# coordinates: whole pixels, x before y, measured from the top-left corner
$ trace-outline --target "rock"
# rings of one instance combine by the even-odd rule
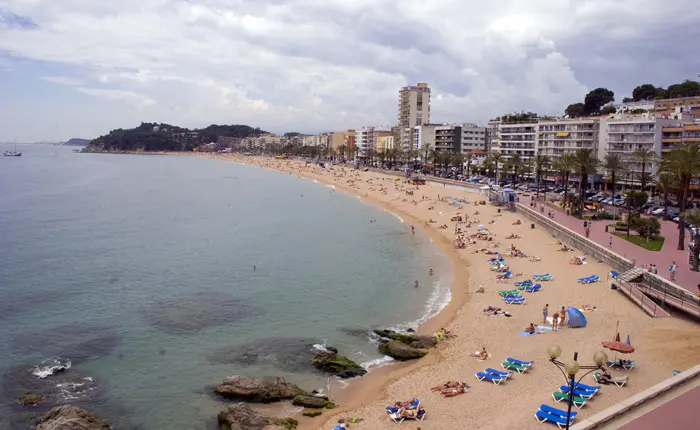
[[[323,412],[321,411],[312,411],[308,412],[303,412],[302,415],[308,417],[316,417],[322,415]]]
[[[397,360],[402,361],[421,358],[425,356],[429,351],[412,347],[400,342],[394,341],[389,341],[379,345],[379,351],[384,354],[389,356]]]
[[[331,409],[336,406],[326,398],[314,396],[300,395],[292,399],[292,404],[296,406],[300,406],[308,408],[326,408]]]
[[[291,430],[296,429],[298,422],[291,418],[286,418],[282,419],[264,416],[255,411],[247,405],[243,403],[231,405],[219,412],[217,417],[220,430]]]
[[[338,356],[335,348],[329,348],[326,350],[315,350],[312,359],[312,364],[319,369],[333,374],[342,378],[347,378],[361,376],[367,373],[366,369],[360,366],[355,362],[349,359],[345,356]]]
[[[219,395],[229,398],[238,398],[250,401],[266,403],[287,399],[292,399],[299,395],[309,395],[297,385],[288,382],[282,377],[277,377],[277,380],[274,382],[258,378],[247,378],[239,376],[232,376],[222,381],[214,390]]]
[[[374,330],[374,333],[383,338],[388,339],[405,344],[411,347],[421,349],[426,349],[431,348],[437,345],[437,339],[433,336],[429,336],[413,334],[403,334],[395,332],[391,330]]]
[[[415,330],[412,328],[408,328],[406,331],[410,333],[415,333]]]
[[[52,409],[42,420],[35,429],[38,430],[101,430],[110,429],[109,425],[94,415],[80,408],[69,405],[64,405]]]
[[[22,405],[27,406],[33,406],[38,404],[45,400],[44,396],[40,394],[25,393],[19,396],[18,400]]]

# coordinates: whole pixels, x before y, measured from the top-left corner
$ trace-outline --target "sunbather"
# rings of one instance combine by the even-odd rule
[[[535,327],[533,323],[531,323],[525,330],[526,332],[531,334],[535,334],[536,330]]]
[[[477,358],[481,360],[486,360],[484,359],[488,358],[488,353],[485,347],[486,346],[484,346],[481,351],[474,352],[472,355],[472,356]]]
[[[403,408],[411,408],[413,404],[413,399],[409,399],[411,400],[401,401],[397,401],[394,403],[394,407]]]
[[[490,306],[482,311],[486,312],[499,311],[502,309],[499,307]]]
[[[459,386],[443,390],[442,389],[440,393],[445,397],[451,397],[463,394],[467,392],[469,388],[465,383],[461,383]]]
[[[570,259],[569,263],[573,265],[582,265],[583,263],[583,261],[578,257],[572,257],[574,258]]]
[[[442,385],[433,387],[432,386],[431,391],[440,391],[449,389],[457,387],[462,384],[461,382],[453,381],[448,381],[448,382]]]
[[[594,311],[598,308],[589,304],[587,304],[582,306],[582,309],[588,311]]]
[[[611,383],[612,381],[612,376],[607,372],[606,368],[603,367],[598,375],[597,382],[606,385]]]
[[[418,415],[421,409],[410,409],[402,408],[397,411],[397,415],[403,418],[407,418],[412,419],[418,418]]]

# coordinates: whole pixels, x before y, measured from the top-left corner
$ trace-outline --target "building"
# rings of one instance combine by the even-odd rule
[[[553,162],[562,155],[574,152],[579,149],[589,149],[593,150],[597,158],[600,126],[600,118],[578,118],[576,119],[564,119],[540,120],[538,124],[538,130],[537,155],[543,155],[548,156]]]
[[[417,126],[430,124],[430,89],[427,83],[419,83],[414,86],[403,87],[399,92],[398,109],[398,126],[405,128],[411,128]]]
[[[516,154],[525,159],[531,158],[536,155],[537,147],[537,142],[538,124],[536,120],[535,121],[512,123],[498,123],[498,129],[495,142],[492,139],[492,151],[501,153],[506,159]]]
[[[692,97],[688,97],[671,99],[654,100],[654,108],[657,112],[666,111],[672,111],[676,108],[688,108],[694,114],[700,114],[700,96],[696,96]]]
[[[489,127],[482,127],[472,124],[465,123],[461,125],[461,134],[460,151],[464,154],[470,153],[476,156],[485,157],[487,153],[489,132]]]
[[[362,158],[367,157],[370,151],[376,150],[376,142],[374,139],[374,135],[375,127],[362,127],[361,129],[357,130],[356,135],[355,143],[358,151],[357,156]]]
[[[676,122],[678,123],[666,125],[662,128],[661,145],[661,152],[662,158],[677,145],[681,144],[700,143],[700,123],[684,122]]]
[[[394,142],[395,142],[393,134],[392,135],[390,131],[389,134],[383,134],[378,137],[377,144],[377,152],[383,152],[390,151],[395,149]]]

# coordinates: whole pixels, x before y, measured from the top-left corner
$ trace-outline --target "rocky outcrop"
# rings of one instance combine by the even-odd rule
[[[410,334],[404,334],[389,330],[374,330],[374,333],[383,338],[402,343],[414,348],[424,349],[431,348],[437,345],[437,341],[436,337],[432,336],[420,335],[412,333]]]
[[[335,407],[333,403],[329,401],[327,397],[317,396],[311,396],[301,395],[295,397],[292,401],[292,405],[299,406],[309,408],[326,408],[331,409]]]
[[[255,411],[243,403],[231,405],[219,412],[217,417],[220,430],[295,430],[298,422],[291,418],[286,418],[282,419],[264,416]]]
[[[214,389],[215,393],[227,398],[241,399],[249,401],[265,403],[273,402],[286,399],[292,399],[300,395],[309,395],[297,385],[288,382],[282,377],[277,377],[276,381],[270,381],[258,378],[247,378],[239,376],[232,376],[224,380]]]
[[[349,378],[363,375],[367,373],[366,369],[360,366],[355,362],[344,356],[339,356],[336,348],[329,347],[324,350],[318,349],[314,350],[312,358],[312,364],[317,368],[323,371],[331,373],[342,378]]]
[[[37,425],[36,430],[103,430],[110,429],[110,426],[99,418],[84,410],[70,405],[64,405],[52,409],[47,415],[43,417],[42,421]]]
[[[19,396],[17,400],[24,406],[34,406],[44,401],[46,396],[39,394],[26,393]]]
[[[388,341],[379,345],[379,351],[384,354],[389,356],[397,360],[402,361],[421,358],[425,356],[428,352],[426,349],[420,349],[412,347],[400,342],[394,341]]]

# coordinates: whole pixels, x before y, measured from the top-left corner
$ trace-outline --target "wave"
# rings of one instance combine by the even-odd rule
[[[388,364],[395,361],[392,357],[386,356],[385,356],[378,358],[360,363],[360,366],[369,371],[371,368],[378,367]]]
[[[406,327],[416,328],[421,324],[440,313],[451,301],[452,297],[452,292],[447,279],[439,279],[434,285],[433,289],[426,302],[423,315],[413,321],[407,322],[402,324],[389,327],[389,329],[400,332],[405,331]]]
[[[40,364],[35,366],[31,373],[41,379],[44,379],[48,377],[64,371],[71,368],[72,364],[70,360],[66,359],[58,358],[52,358],[42,361]]]
[[[318,184],[320,182],[318,180],[314,179],[313,182]]]
[[[87,395],[96,388],[95,380],[91,377],[84,377],[84,378],[70,382],[60,383],[55,386],[58,388],[58,396],[63,400],[76,400]]]
[[[333,185],[327,184],[326,186],[334,190],[337,188]]]

